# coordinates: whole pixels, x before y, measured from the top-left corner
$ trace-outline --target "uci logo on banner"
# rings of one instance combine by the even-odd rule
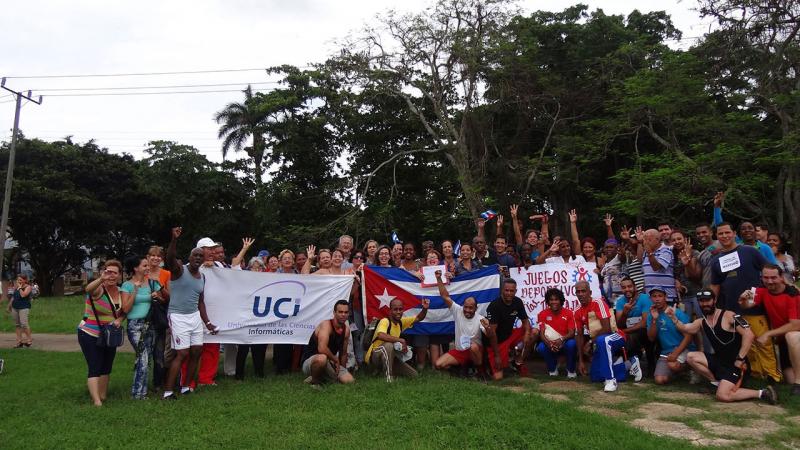
[[[280,281],[266,285],[252,293],[253,301],[253,307],[252,311],[255,317],[264,318],[271,315],[276,318],[281,319],[285,319],[289,317],[297,316],[300,311],[302,298],[306,292],[306,287],[302,282],[288,280],[286,281]]]

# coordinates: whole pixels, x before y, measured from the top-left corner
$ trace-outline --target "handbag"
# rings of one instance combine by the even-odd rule
[[[96,320],[98,324],[100,333],[97,339],[97,347],[120,347],[124,341],[124,335],[122,327],[117,327],[111,324],[112,323],[101,324],[94,303],[93,299],[90,292],[89,297],[91,306]],[[117,316],[116,309],[114,304],[103,286],[103,294],[109,299],[109,303],[111,306],[112,314],[116,320]]]
[[[169,325],[167,315],[167,306],[155,299],[152,299],[149,312],[146,319],[150,325],[151,328],[160,333],[165,331]],[[155,281],[151,280],[148,280],[149,282],[151,293],[154,292]]]

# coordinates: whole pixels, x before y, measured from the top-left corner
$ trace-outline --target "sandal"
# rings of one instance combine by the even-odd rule
[[[12,347],[16,349],[17,348],[21,348],[25,345],[23,343],[19,342],[18,342],[16,346]]]
[[[31,347],[32,343],[32,340],[31,342],[25,343],[24,346],[27,347]]]

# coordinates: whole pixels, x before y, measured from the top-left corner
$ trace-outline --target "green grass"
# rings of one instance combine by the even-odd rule
[[[5,414],[0,424],[0,447],[7,448],[263,448],[532,448],[688,448],[688,444],[672,439],[661,438],[629,427],[624,421],[578,410],[575,405],[550,401],[532,393],[520,393],[438,374],[427,374],[415,380],[400,380],[390,385],[375,377],[360,377],[354,386],[329,385],[317,392],[302,383],[301,375],[249,379],[242,383],[222,378],[217,387],[207,388],[172,403],[156,399],[130,401],[132,354],[119,354],[113,371],[109,398],[102,409],[91,407],[85,387],[85,364],[80,353],[55,353],[24,349],[3,351],[7,371],[0,376],[0,396]]]
[[[74,295],[62,297],[41,297],[33,300],[29,321],[33,333],[74,333],[76,326],[82,318],[84,295]],[[14,332],[14,323],[10,314],[5,311],[6,304],[3,302],[0,323],[0,332]]]

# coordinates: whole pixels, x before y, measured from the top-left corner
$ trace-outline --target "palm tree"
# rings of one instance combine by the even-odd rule
[[[241,103],[230,103],[222,110],[215,114],[214,119],[220,126],[217,138],[224,138],[222,149],[223,159],[231,148],[235,151],[244,150],[253,160],[255,165],[254,174],[256,186],[260,186],[262,181],[262,164],[266,147],[264,136],[264,123],[266,116],[259,104],[258,100],[253,97],[252,89],[250,85],[244,90],[245,100]],[[252,146],[244,146],[249,138],[252,138]]]

